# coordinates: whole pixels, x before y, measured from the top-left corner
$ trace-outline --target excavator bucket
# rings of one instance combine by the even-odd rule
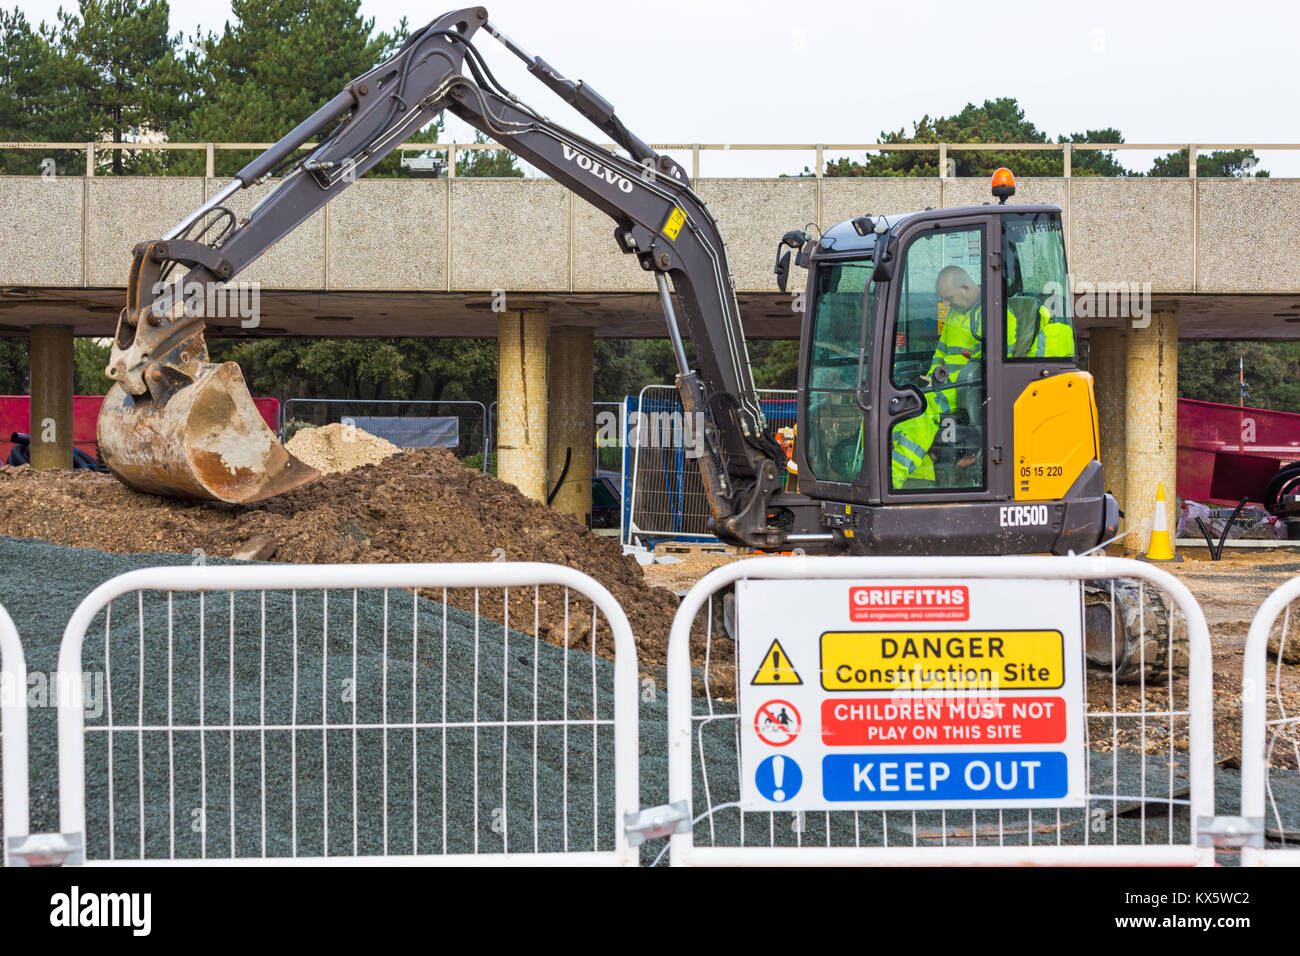
[[[201,267],[186,277],[213,279],[231,274],[229,266],[213,258],[212,250],[187,240],[141,242],[136,248],[127,291],[127,304],[120,317],[106,373],[114,382],[102,404],[97,427],[98,446],[104,463],[117,478],[136,490],[171,497],[204,499],[243,504],[264,500],[320,478],[320,473],[288,452],[258,413],[237,363],[210,363],[204,335],[203,307],[168,293],[162,266],[174,260]]]
[[[136,490],[172,497],[206,499],[243,504],[261,501],[317,479],[320,473],[288,452],[264,421],[251,398],[238,365],[230,362],[199,364],[192,383],[176,390],[160,404],[147,393],[133,396],[119,383],[110,388],[98,418],[98,442],[102,459],[116,477]]]

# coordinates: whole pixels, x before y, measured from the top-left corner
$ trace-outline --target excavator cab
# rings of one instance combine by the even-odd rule
[[[856,553],[1061,553],[1087,550],[1113,534],[1119,518],[1114,500],[1104,491],[1098,454],[1097,417],[1091,377],[1077,367],[1061,211],[1057,206],[998,206],[932,210],[901,216],[864,217],[835,225],[804,245],[802,259],[809,269],[801,355],[797,461],[799,493],[819,502],[820,522]]]

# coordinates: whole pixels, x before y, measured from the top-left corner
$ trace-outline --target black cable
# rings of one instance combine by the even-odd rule
[[[568,473],[570,467],[572,455],[572,447],[566,447],[565,458],[564,464],[560,473],[554,486],[548,495],[546,502],[548,506],[551,504],[562,486]]]

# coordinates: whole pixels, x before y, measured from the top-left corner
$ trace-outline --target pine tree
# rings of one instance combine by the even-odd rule
[[[1256,169],[1258,158],[1253,150],[1245,149],[1211,151],[1207,154],[1203,153],[1197,155],[1197,177],[1202,178],[1241,178],[1247,174],[1247,163],[1251,167],[1250,174],[1257,178],[1269,178],[1269,171]],[[1155,158],[1149,175],[1153,177],[1187,177],[1190,171],[1187,148]]]
[[[56,93],[56,108],[65,116],[73,118],[81,133],[77,140],[122,143],[154,133],[168,134],[173,124],[186,112],[191,81],[177,53],[181,37],[168,35],[169,6],[166,0],[80,0],[79,14],[60,9],[58,30],[60,83]],[[168,162],[157,152],[112,149],[102,162],[106,172],[159,172]]]
[[[58,80],[53,31],[44,25],[34,29],[20,9],[9,11],[0,9],[0,141],[66,141],[79,139],[81,133],[69,112],[55,109]],[[42,170],[45,158],[54,158],[57,172],[69,169],[81,154],[67,151],[38,152],[29,150],[0,152],[0,173],[34,175]]]
[[[189,62],[198,79],[197,103],[185,126],[186,137],[194,141],[275,142],[339,92],[353,78],[365,72],[393,53],[407,32],[404,20],[393,34],[373,33],[375,20],[360,16],[360,0],[232,0],[232,19],[221,32],[197,38]],[[231,175],[257,154],[224,151],[218,155],[218,175]]]
[[[523,173],[517,165],[517,156],[506,150],[467,150],[458,154],[456,175],[462,177],[522,177]],[[490,141],[480,132],[475,132],[475,143],[482,144]]]
[[[876,142],[904,144],[921,143],[1051,143],[1051,139],[1027,119],[1016,98],[1005,97],[986,101],[980,106],[970,103],[954,116],[932,118],[927,115],[914,123],[911,134],[904,129],[881,133]],[[986,176],[1002,165],[1012,168],[1017,176],[1042,177],[1063,175],[1063,153],[1053,150],[1017,151],[995,150],[982,151],[952,150],[947,154],[957,176]],[[937,150],[895,150],[867,156],[860,162],[844,156],[827,162],[826,176],[849,176],[934,177],[939,175]],[[1080,150],[1072,152],[1072,175],[1123,176],[1130,173],[1104,150]],[[1058,137],[1056,143],[1123,143],[1119,130],[1108,128]]]

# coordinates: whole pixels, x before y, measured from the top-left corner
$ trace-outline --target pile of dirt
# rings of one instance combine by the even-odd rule
[[[446,448],[402,452],[350,471],[324,475],[319,481],[258,504],[243,506],[166,499],[133,491],[110,476],[87,471],[34,471],[27,467],[0,468],[0,534],[122,554],[157,552],[234,557],[252,541],[270,541],[257,556],[291,563],[542,561],[573,567],[602,582],[624,609],[637,639],[641,673],[657,674],[665,665],[667,638],[678,599],[669,591],[647,585],[635,558],[624,556],[618,541],[593,534],[576,520],[525,497],[514,486],[464,466]],[[543,588],[538,602],[541,638],[578,649],[590,647],[590,604],[570,597],[567,632],[563,589]],[[532,632],[532,593],[511,593],[511,626]],[[503,620],[501,592],[482,591],[479,612],[493,620]],[[473,592],[449,594],[449,604],[473,609]],[[612,646],[603,620],[597,638],[597,651],[609,656]]]
[[[352,425],[333,423],[319,428],[305,428],[296,433],[285,446],[292,454],[324,474],[344,472],[369,464],[376,464],[402,450],[385,439],[370,434]]]

